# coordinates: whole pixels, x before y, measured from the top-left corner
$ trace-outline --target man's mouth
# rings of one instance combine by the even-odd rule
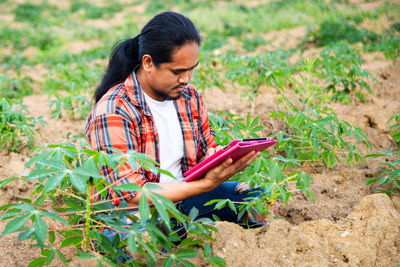
[[[183,89],[184,89],[186,85],[180,85],[174,88],[177,89],[179,91],[183,91]]]

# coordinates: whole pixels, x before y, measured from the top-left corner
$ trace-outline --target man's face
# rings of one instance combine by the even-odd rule
[[[155,100],[162,101],[166,99],[166,98],[175,99],[179,98],[184,88],[188,83],[192,76],[194,68],[198,65],[198,56],[199,48],[197,43],[193,42],[192,43],[188,43],[174,51],[172,55],[172,61],[167,63],[163,63],[156,67],[153,63],[149,68],[149,72],[147,72],[147,88],[143,87],[146,93]]]

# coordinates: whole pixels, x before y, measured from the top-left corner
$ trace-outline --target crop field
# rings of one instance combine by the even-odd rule
[[[400,266],[400,60],[400,1],[346,0],[203,0],[155,0],[151,1],[119,0],[0,0],[0,248],[0,266],[309,266]],[[192,20],[202,36],[198,65],[190,82],[201,94],[207,107],[217,143],[223,146],[238,138],[274,137],[279,143],[266,151],[244,171],[230,178],[262,187],[272,193],[260,199],[251,199],[238,209],[230,201],[218,200],[216,207],[230,206],[240,214],[255,208],[267,216],[266,225],[255,229],[245,229],[235,224],[219,221],[213,223],[196,219],[199,211],[193,210],[188,217],[180,213],[171,202],[152,192],[153,186],[121,185],[114,190],[141,191],[155,204],[150,206],[146,197],[141,198],[139,216],[154,222],[161,216],[167,227],[173,216],[189,231],[189,237],[179,244],[176,233],[165,234],[152,223],[135,223],[126,239],[109,242],[101,229],[108,228],[122,231],[118,226],[127,210],[125,201],[117,209],[109,202],[90,203],[90,191],[93,186],[101,193],[107,183],[98,172],[104,164],[116,171],[124,164],[140,165],[155,172],[160,171],[153,159],[133,152],[111,155],[89,149],[84,137],[85,120],[94,105],[93,93],[107,67],[109,55],[117,42],[136,36],[151,17],[163,11],[180,12]],[[126,258],[125,247],[135,254],[134,258]]]

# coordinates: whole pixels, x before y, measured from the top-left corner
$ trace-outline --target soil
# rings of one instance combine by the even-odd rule
[[[374,177],[383,170],[379,163],[381,159],[368,159],[363,163],[359,163],[355,166],[346,166],[344,162],[329,170],[320,165],[309,165],[301,168],[313,178],[314,182],[310,187],[315,197],[315,203],[296,189],[294,185],[290,185],[294,196],[287,205],[279,204],[278,220],[270,216],[265,227],[251,230],[246,230],[234,224],[225,222],[217,222],[218,233],[213,234],[217,242],[212,243],[214,254],[223,258],[229,266],[397,266],[400,262],[400,196],[389,197],[384,194],[376,194],[377,186],[367,186],[364,181],[369,177]],[[338,118],[363,128],[372,147],[371,151],[361,146],[363,153],[371,153],[396,147],[386,122],[393,113],[400,108],[400,62],[393,63],[378,55],[363,55],[366,62],[363,68],[368,70],[378,80],[370,83],[374,94],[368,95],[365,103],[358,102],[348,105],[335,103],[330,105],[337,113]],[[40,128],[41,135],[36,136],[35,146],[66,141],[68,133],[81,136],[85,124],[84,120],[73,120],[63,117],[58,120],[50,118],[49,103],[47,96],[38,93],[24,98],[24,104],[28,106],[31,115],[42,116],[48,125]],[[0,238],[0,266],[27,266],[31,260],[40,256],[40,251],[28,242],[19,242],[16,235],[8,235]],[[224,90],[213,88],[202,93],[209,110],[224,110],[238,114],[246,114],[252,105],[240,97],[240,90],[229,87]],[[279,128],[276,122],[268,117],[267,111],[277,110],[276,102],[277,92],[272,88],[263,88],[257,100],[255,115],[259,115],[265,128],[263,133],[269,135]],[[0,150],[0,180],[25,172],[24,165],[29,159],[30,148],[24,148],[18,153]],[[30,196],[32,183],[15,181],[0,189],[2,196],[0,206]],[[304,26],[268,35],[265,37],[272,41],[273,47],[266,47],[266,52],[279,45],[278,41],[289,47],[299,43],[299,38],[305,31]],[[92,261],[75,261],[70,266],[96,266]],[[87,49],[87,44],[80,46],[78,42],[73,44],[76,51]],[[6,222],[0,220],[0,232],[4,229]],[[197,260],[195,265],[208,266],[203,261]],[[65,250],[66,254],[72,256],[72,251]],[[53,265],[62,266],[58,261]],[[96,26],[102,25],[96,21]],[[293,37],[278,37],[284,35]]]

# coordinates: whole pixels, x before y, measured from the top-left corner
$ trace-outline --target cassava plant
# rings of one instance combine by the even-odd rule
[[[36,129],[37,124],[44,126],[45,122],[43,121],[41,116],[37,118],[24,115],[28,112],[27,106],[22,104],[21,102],[15,102],[10,99],[6,98],[0,98],[0,126],[1,132],[0,143],[0,147],[9,149],[8,150],[17,152],[21,147],[25,145],[32,146],[34,141],[34,135],[40,132]]]
[[[248,198],[244,203],[234,203],[229,200],[214,200],[209,202],[208,205],[217,202],[216,209],[224,208],[225,204],[238,213],[240,217],[246,214],[246,212],[255,214],[255,209],[262,214],[268,214],[268,209],[271,203],[280,200],[287,204],[288,199],[293,196],[292,192],[288,189],[289,182],[295,182],[297,187],[303,192],[305,192],[311,199],[315,199],[309,187],[313,179],[305,172],[288,170],[291,165],[300,166],[299,161],[295,159],[285,158],[281,156],[271,154],[268,150],[262,152],[260,157],[245,170],[241,173],[236,174],[230,180],[248,183],[250,187],[258,187],[260,191],[267,193],[258,198]],[[223,146],[228,145],[233,139],[254,138],[259,137],[259,133],[263,128],[259,121],[259,116],[253,118],[248,114],[245,120],[239,116],[225,112],[217,112],[210,117],[210,121],[212,126],[215,131],[216,141]]]
[[[400,111],[397,111],[389,118],[388,123],[389,123],[393,124],[390,126],[391,132],[392,135],[394,140],[398,145],[399,147],[400,143]]]
[[[392,186],[385,190],[382,189],[378,191],[385,193],[389,195],[400,195],[400,151],[394,152],[392,148],[387,151],[379,151],[379,153],[366,155],[366,157],[377,158],[385,157],[385,162],[378,164],[385,167],[387,169],[384,171],[379,173],[378,176],[369,178],[365,182],[368,184],[378,183],[380,185],[390,185]]]
[[[368,79],[375,81],[375,78],[370,73],[370,72],[361,68],[363,60],[358,52],[347,44],[343,42],[339,42],[321,51],[320,56],[316,61],[316,71],[317,77],[323,78],[326,81],[327,85],[326,89],[332,93],[332,100],[350,104],[355,97],[364,102],[366,101],[364,93],[364,89],[372,94],[373,91],[368,83]]]
[[[90,111],[91,107],[88,93],[99,76],[99,71],[96,69],[83,64],[79,64],[75,67],[68,65],[57,64],[50,72],[49,76],[45,81],[44,86],[50,97],[56,97],[50,102],[51,116],[57,119],[61,117],[64,111],[69,118],[76,119],[84,119]]]
[[[228,71],[225,78],[244,87],[244,89],[241,96],[247,98],[251,103],[251,113],[254,114],[256,103],[256,99],[259,93],[259,88],[263,85],[273,85],[279,82],[283,76],[289,77],[292,70],[286,60],[290,53],[282,51],[278,51],[274,53],[261,54],[253,56],[233,56],[229,54],[227,56],[226,63],[228,67]]]
[[[363,130],[358,127],[354,126],[343,120],[339,120],[334,111],[326,106],[329,101],[330,96],[315,80],[316,76],[315,71],[319,65],[318,61],[306,59],[300,68],[299,78],[290,80],[294,94],[291,98],[284,96],[280,98],[285,107],[277,111],[270,112],[271,117],[280,119],[285,128],[284,131],[277,132],[275,135],[279,143],[278,151],[284,152],[287,158],[299,160],[301,162],[319,162],[324,164],[329,168],[333,167],[340,162],[341,158],[345,159],[347,164],[354,164],[363,160],[361,151],[356,145],[356,143],[362,143],[370,149],[370,145]],[[284,80],[282,80],[278,85],[285,84]]]
[[[90,112],[91,108],[89,97],[78,92],[76,93],[72,93],[66,96],[57,95],[55,99],[50,102],[51,117],[58,119],[62,117],[63,111],[65,111],[66,116],[73,119],[85,119],[89,112]]]
[[[4,211],[0,218],[8,221],[2,235],[19,232],[18,240],[32,239],[42,251],[42,256],[31,262],[30,266],[40,266],[53,264],[56,256],[64,265],[70,261],[62,251],[64,247],[75,246],[79,258],[95,258],[100,266],[105,263],[111,266],[119,266],[124,264],[128,266],[146,265],[153,266],[160,264],[167,266],[177,265],[194,266],[189,260],[202,252],[204,259],[217,266],[224,266],[224,262],[221,258],[213,256],[209,245],[205,244],[205,240],[212,240],[209,233],[216,230],[209,219],[197,219],[198,211],[194,208],[188,216],[181,214],[172,202],[152,191],[161,187],[151,184],[141,187],[134,183],[119,185],[108,183],[100,173],[100,169],[106,166],[116,173],[121,166],[128,164],[134,169],[141,168],[168,173],[156,167],[156,162],[147,156],[133,151],[123,154],[115,150],[113,154],[93,151],[84,140],[78,145],[67,143],[38,147],[33,152],[33,156],[27,165],[31,170],[20,177],[12,177],[1,181],[0,188],[16,179],[30,180],[35,181],[32,197],[28,199],[20,199],[20,203],[4,205],[0,209]],[[107,188],[111,188],[117,192],[124,191],[142,192],[137,215],[127,213],[127,202],[121,200],[119,205],[115,206],[108,200],[92,201],[93,197],[105,195]],[[186,229],[191,236],[179,243],[179,237],[172,229],[171,216]],[[113,230],[117,233],[111,242],[101,229]],[[125,227],[127,217],[134,222],[131,227]],[[160,230],[160,218],[169,235]],[[126,252],[127,247],[135,258],[130,257]],[[126,240],[121,237],[121,233],[127,234]],[[138,216],[149,219],[140,221]],[[90,194],[95,188],[95,194]],[[55,241],[61,238],[60,242]]]

